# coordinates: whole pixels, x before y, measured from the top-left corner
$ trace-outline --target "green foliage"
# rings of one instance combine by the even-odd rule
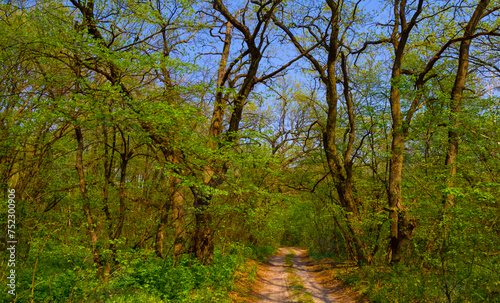
[[[351,271],[337,270],[336,273],[346,284],[351,286],[367,296],[373,302],[449,302],[446,293],[446,287],[443,275],[438,271],[434,271],[418,266],[411,266],[400,264],[392,267],[376,266],[371,267],[369,266],[356,269]],[[467,274],[461,276],[463,282],[458,285],[450,285],[450,297],[453,302],[497,302],[500,300],[499,293],[499,285],[498,280],[495,281],[490,274],[484,272],[480,267],[476,267]]]
[[[249,245],[249,247],[252,251],[251,258],[257,260],[261,262],[264,262],[272,255],[276,253],[278,247],[266,246]]]
[[[234,272],[243,260],[241,255],[235,254],[224,256],[219,253],[215,257],[211,266],[202,266],[196,259],[185,257],[176,262],[170,258],[164,260],[155,258],[151,256],[131,262],[130,266],[122,272],[117,274],[106,288],[110,293],[117,292],[126,289],[132,290],[137,289],[143,292],[160,298],[166,302],[209,302],[221,300],[231,288]],[[127,294],[120,294],[124,296]],[[175,262],[174,266],[171,265]]]
[[[49,257],[38,258],[36,273],[32,267],[35,260],[28,260],[19,276],[17,300],[21,302],[28,301],[32,299],[36,302],[81,302],[85,300],[89,302],[138,302],[136,300],[148,300],[140,302],[228,302],[227,293],[232,290],[236,271],[242,271],[247,258],[257,255],[251,251],[258,251],[262,254],[268,254],[274,252],[268,248],[249,248],[242,246],[237,246],[228,254],[223,254],[217,250],[212,265],[201,265],[197,259],[184,255],[179,261],[169,257],[165,259],[159,259],[151,253],[144,253],[139,255],[135,252],[128,255],[128,260],[124,259],[120,267],[109,276],[104,283],[95,277],[95,268],[88,267],[84,254],[77,258],[74,252],[66,255],[60,255],[61,247],[44,248]],[[4,291],[2,299],[6,302],[10,299]],[[32,297],[32,279],[34,275],[35,281]]]
[[[336,272],[341,279],[365,294],[374,302],[500,302],[500,259],[496,247],[500,246],[499,238],[494,226],[497,216],[497,209],[492,195],[481,193],[479,189],[461,190],[454,206],[449,208],[445,214],[441,213],[439,204],[420,202],[413,214],[419,218],[419,227],[415,232],[409,252],[405,263],[390,265],[380,263],[349,270],[340,266]]]

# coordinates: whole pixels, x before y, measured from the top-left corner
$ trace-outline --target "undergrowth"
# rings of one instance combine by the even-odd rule
[[[451,285],[450,281],[445,281],[442,274],[418,267],[410,266],[402,264],[392,266],[386,265],[374,266],[376,265],[359,267],[355,266],[340,266],[334,269],[336,276],[345,283],[368,297],[371,302],[389,303],[424,302],[464,302],[500,302],[500,281],[487,277],[481,270],[471,273],[472,276],[466,279],[470,281],[466,284],[455,284]],[[446,282],[449,282],[448,289],[450,296],[446,296]]]
[[[264,258],[275,250],[267,247],[248,247],[241,245],[236,245],[230,252],[223,254],[220,250],[216,250],[212,265],[201,265],[197,259],[185,255],[177,260],[171,257],[163,259],[156,257],[153,252],[143,252],[140,256],[136,255],[127,257],[122,259],[118,268],[111,272],[110,276],[104,280],[96,278],[96,269],[87,266],[87,259],[75,251],[73,255],[59,255],[56,251],[47,258],[38,261],[37,271],[27,262],[19,275],[16,302],[68,302],[125,303],[146,302],[150,303],[189,302],[230,302],[229,294],[235,287],[235,280],[242,275],[255,276],[255,267],[247,267],[248,260]],[[4,292],[0,296],[0,302],[10,302],[14,300]]]

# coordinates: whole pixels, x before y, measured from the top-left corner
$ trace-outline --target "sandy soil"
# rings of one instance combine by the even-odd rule
[[[306,251],[302,249],[294,248],[289,249],[294,251],[295,255],[292,260],[294,265],[295,273],[303,282],[307,292],[311,294],[314,302],[323,303],[330,303],[337,302],[332,294],[331,294],[322,286],[314,279],[313,274],[308,267],[305,259],[306,255]]]
[[[288,302],[297,302],[291,299],[289,278],[284,261],[287,254],[294,252],[295,256],[292,260],[294,268],[294,274],[302,280],[305,288],[304,292],[310,293],[314,302],[321,303],[337,303],[360,302],[367,302],[354,292],[343,287],[340,282],[332,277],[319,265],[307,257],[307,252],[299,248],[289,247],[287,248],[280,248],[279,254],[270,258],[266,264],[260,266],[256,278],[256,282],[253,288],[253,298],[250,302],[260,302],[264,303],[277,302],[283,303]]]
[[[266,266],[259,268],[256,278],[256,290],[254,293],[257,302],[291,302],[287,284],[287,275],[284,262],[285,258],[285,255],[290,253],[286,248],[280,248],[278,255],[270,257],[267,262]]]

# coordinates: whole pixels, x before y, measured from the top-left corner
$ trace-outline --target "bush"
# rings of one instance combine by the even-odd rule
[[[125,289],[132,290],[140,290],[140,294],[146,294],[165,302],[202,302],[221,301],[232,286],[234,273],[240,264],[243,262],[244,258],[241,251],[235,251],[228,255],[223,255],[219,252],[216,252],[213,260],[213,264],[208,266],[201,265],[197,260],[186,255],[182,257],[179,261],[175,262],[173,258],[159,259],[152,256],[142,259],[134,260],[127,269],[118,276],[114,278],[112,283],[108,287],[111,293]]]
[[[169,302],[228,302],[228,293],[232,289],[235,272],[242,266],[247,258],[256,254],[264,255],[272,250],[268,248],[250,248],[235,244],[230,253],[226,254],[216,250],[212,265],[201,265],[197,259],[184,255],[178,261],[171,258],[162,259],[158,258],[152,253],[146,253],[134,258],[130,256],[129,261],[124,261],[119,269],[113,272],[105,282],[96,278],[96,268],[84,268],[85,260],[78,258],[81,264],[75,266],[74,257],[72,262],[66,262],[68,258],[55,251],[46,255],[49,257],[39,261],[35,279],[34,293],[31,297],[33,269],[26,265],[24,271],[19,276],[17,302],[30,302],[32,298],[34,302],[102,302],[113,303],[142,302],[164,303]],[[1,302],[8,302],[12,299],[4,292],[0,298]]]

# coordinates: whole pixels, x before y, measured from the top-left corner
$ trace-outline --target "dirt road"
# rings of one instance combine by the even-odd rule
[[[256,278],[258,286],[258,291],[255,295],[259,302],[290,302],[287,284],[287,275],[284,262],[285,256],[288,252],[285,248],[280,248],[278,255],[270,257],[265,267],[258,272]]]
[[[313,271],[311,261],[307,256],[306,251],[298,248],[289,247],[280,249],[279,254],[270,258],[265,266],[261,267],[256,277],[256,286],[254,290],[254,302],[270,303],[273,302],[294,302],[337,303],[358,302],[351,292],[347,291],[337,282],[331,279],[322,283],[318,282],[319,274]]]

